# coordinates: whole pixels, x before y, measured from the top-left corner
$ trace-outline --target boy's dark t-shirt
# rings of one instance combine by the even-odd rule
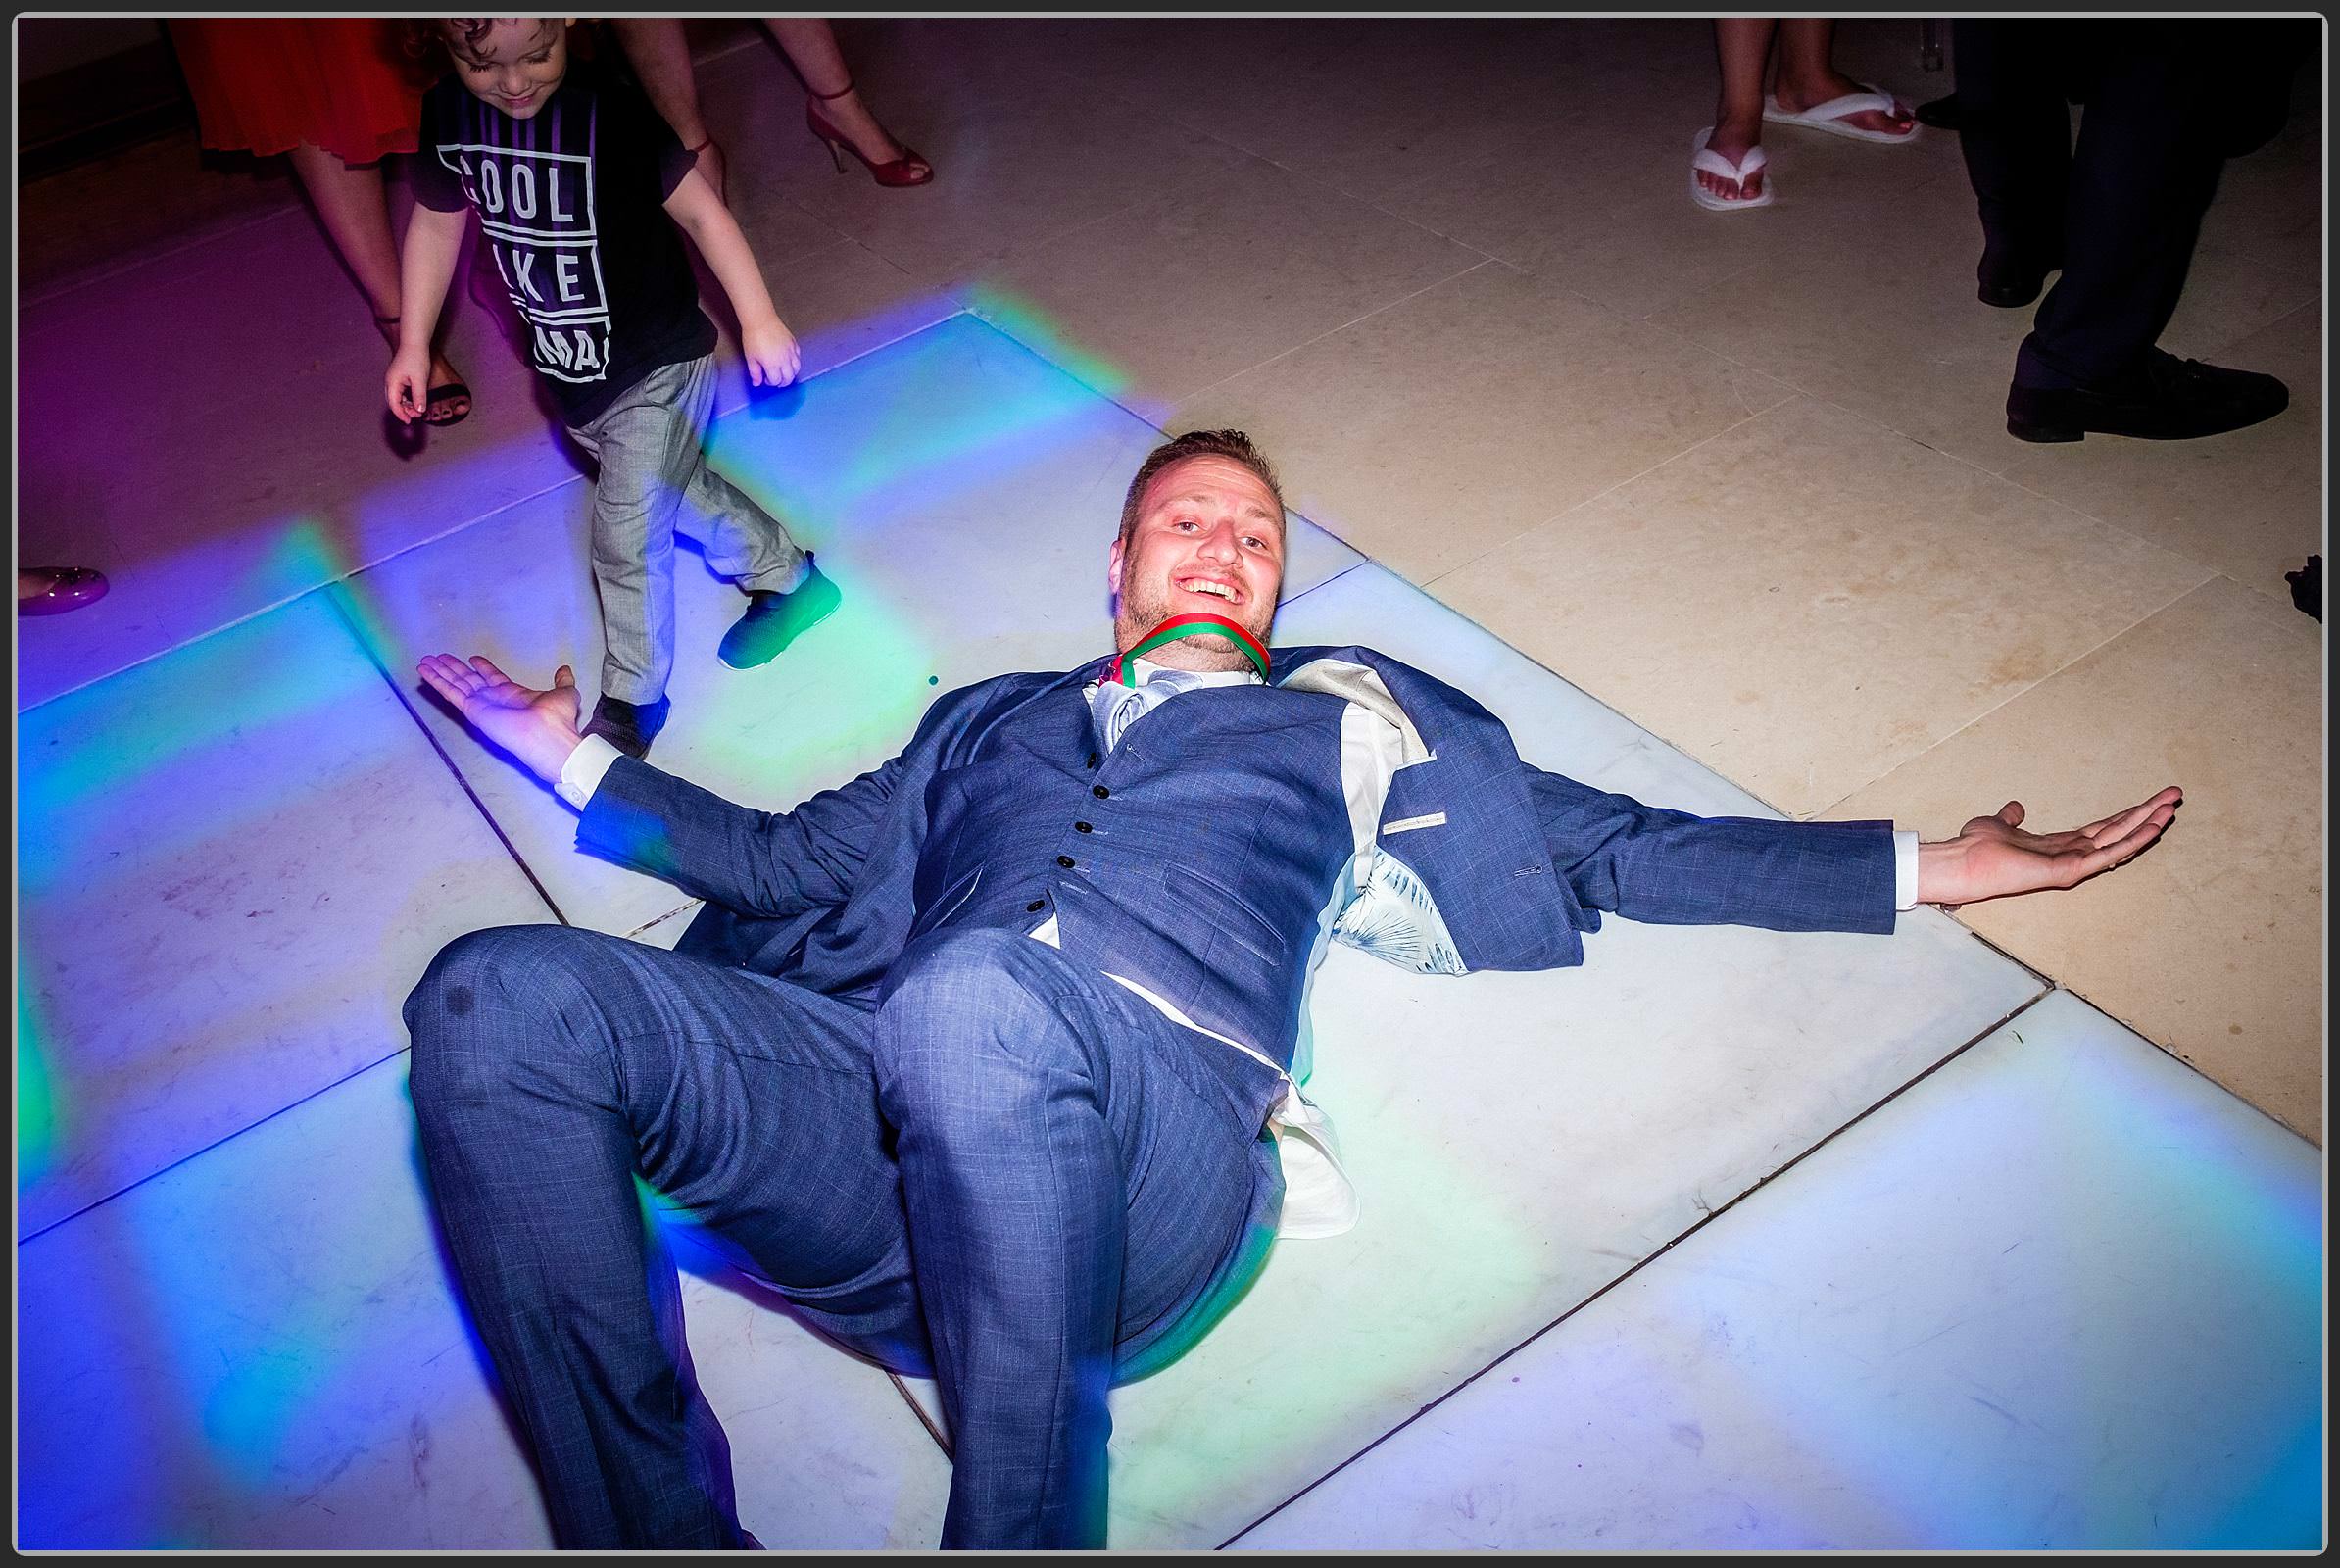
[[[717,334],[700,306],[698,286],[677,227],[661,206],[696,162],[639,91],[589,61],[573,60],[560,87],[529,120],[515,120],[470,93],[453,73],[424,95],[421,144],[410,167],[416,201],[444,213],[470,207],[480,214],[483,239],[527,328],[536,365],[571,426],[588,422],[652,370],[712,352]]]

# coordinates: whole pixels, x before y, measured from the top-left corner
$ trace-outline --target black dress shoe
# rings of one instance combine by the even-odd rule
[[[2271,375],[2225,368],[2153,350],[2143,368],[2119,384],[2093,388],[2042,388],[2012,384],[2007,402],[2008,433],[2025,441],[2049,443],[2079,441],[2088,431],[2158,440],[2190,439],[2234,430],[2270,418],[2288,406],[2286,384]]]
[[[620,751],[638,760],[643,759],[657,733],[662,728],[670,710],[670,699],[662,697],[654,704],[638,705],[603,695],[598,699],[593,716],[583,729],[584,734],[602,736]]]
[[[2302,569],[2284,573],[2295,608],[2319,621],[2322,599],[2320,554],[2311,554]]]

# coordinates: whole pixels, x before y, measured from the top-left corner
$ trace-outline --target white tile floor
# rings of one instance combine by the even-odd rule
[[[1009,667],[1059,667],[1101,645],[1103,549],[1124,479],[1160,423],[1225,416],[1290,451],[1294,504],[1378,561],[1300,521],[1282,640],[1371,641],[1481,696],[1537,762],[1704,811],[1831,810],[1916,771],[1963,767],[1965,739],[1870,734],[1793,690],[1743,677],[1811,750],[1812,785],[1706,710],[1666,705],[1714,674],[1652,632],[1682,616],[1664,573],[1636,587],[1605,645],[1577,651],[1534,581],[1584,548],[1595,514],[1712,528],[1718,486],[1766,518],[1860,508],[1897,465],[1954,492],[1960,528],[2031,515],[2050,570],[2111,547],[2133,566],[2090,640],[2033,651],[2042,678],[2202,580],[2288,548],[2320,493],[2313,441],[2291,425],[2256,431],[2246,551],[2156,498],[2213,494],[2229,460],[2116,446],[2023,482],[1918,448],[1911,427],[1960,429],[1937,393],[1889,431],[1823,402],[1907,350],[1915,283],[1883,269],[1846,288],[1847,351],[1794,357],[1795,245],[1611,195],[1615,230],[1589,247],[1526,188],[1568,161],[1510,154],[1671,121],[1663,103],[1711,90],[1701,24],[1182,24],[1181,44],[1226,65],[1197,85],[1147,23],[903,23],[846,29],[868,87],[946,172],[923,194],[832,179],[761,40],[716,31],[702,88],[734,152],[732,193],[820,373],[777,396],[726,381],[715,461],[787,516],[849,591],[846,609],[774,666],[740,674],[707,657],[737,600],[683,554],[676,715],[660,762],[775,808],[885,756],[932,692]],[[1610,925],[1582,971],[1421,981],[1339,952],[1318,988],[1316,1091],[1338,1116],[1366,1214],[1350,1237],[1286,1246],[1230,1318],[1178,1364],[1116,1395],[1112,1544],[1125,1547],[2313,1546],[2321,1540],[2320,1161],[2314,1147],[2052,983],[2099,960],[2041,930],[2003,955],[1930,910],[1883,940]],[[558,918],[671,945],[680,896],[572,852],[565,808],[468,739],[413,681],[414,655],[447,646],[593,681],[599,631],[577,539],[585,493],[489,318],[468,308],[457,339],[481,412],[404,457],[379,439],[377,351],[303,214],[243,207],[171,248],[128,243],[38,287],[20,315],[28,404],[81,410],[24,452],[20,535],[45,559],[77,536],[117,582],[98,609],[20,626],[19,1544],[29,1547],[520,1547],[546,1542],[541,1505],[453,1294],[416,1167],[396,1005],[433,949],[465,928]],[[886,1376],[820,1344],[686,1243],[693,1347],[732,1441],[743,1521],[773,1547],[922,1547],[935,1540],[949,1472],[942,1449]],[[2318,369],[2287,198],[2316,155],[2293,137],[2229,181],[2187,353],[2242,339]],[[1957,217],[1954,148],[1911,148],[1901,188],[1874,185],[1864,148],[1782,147],[1782,213],[1855,233],[1886,190],[1928,223]],[[2218,576],[2222,614],[2251,633],[2268,724],[2308,693],[2288,608]],[[2276,897],[2319,902],[2274,851],[2322,825],[2211,807],[2200,837],[2240,834]],[[1815,474],[1711,468],[1718,450],[1777,426],[1836,455]],[[1825,527],[1738,536],[1779,579],[1823,591]],[[1927,89],[1883,24],[1846,24],[1843,57]],[[1700,290],[1769,270],[1757,315],[1701,324]],[[1861,608],[1908,647],[1941,608],[1903,591]],[[1947,365],[1996,354],[1946,307],[1922,318]],[[1748,661],[1815,657],[1807,615],[1752,632]],[[1250,215],[1235,247],[1182,223],[1187,197]],[[2218,744],[2240,799],[2272,755],[2246,731]],[[2193,956],[2185,1018],[2219,1019],[2215,957]],[[2121,784],[2162,739],[2140,717],[2118,735]],[[2027,740],[2018,763],[2063,732],[1992,690]],[[1996,630],[2018,649],[2040,616],[2010,602]],[[138,201],[90,173],[84,203]]]
[[[1244,1548],[1357,1549],[1403,1543],[1453,1549],[2027,1549],[2284,1550],[2321,1538],[2321,1326],[2309,1311],[2323,1265],[2321,1173],[2314,1150],[2060,990],[1234,1542]]]

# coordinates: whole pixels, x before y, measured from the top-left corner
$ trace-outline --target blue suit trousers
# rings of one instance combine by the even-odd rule
[[[414,1104],[427,1171],[465,1298],[544,1481],[557,1541],[572,1548],[739,1545],[726,1443],[689,1366],[675,1268],[634,1186],[637,1172],[819,1329],[900,1370],[936,1376],[954,1442],[943,1545],[991,1548],[1102,1546],[1108,1386],[1169,1359],[1238,1296],[1267,1252],[1283,1192],[1259,1089],[1237,1053],[1171,1023],[1122,988],[1015,932],[946,930],[906,952],[874,1010],[761,975],[573,928],[532,925],[476,932],[444,948],[406,1003]]]

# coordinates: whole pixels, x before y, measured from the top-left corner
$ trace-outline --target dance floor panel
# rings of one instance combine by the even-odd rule
[[[19,1248],[19,1546],[36,1549],[543,1549],[552,1544],[539,1492],[456,1295],[450,1263],[430,1213],[402,1055],[368,1070]],[[741,1520],[770,1547],[917,1547],[937,1539],[949,1470],[942,1451],[883,1372],[832,1348],[732,1275],[685,1275],[684,1299],[694,1359],[731,1439]]]
[[[985,323],[963,315],[770,398],[759,396],[716,421],[709,451],[718,469],[786,521],[844,593],[840,609],[767,666],[739,672],[720,663],[714,649],[747,601],[688,548],[677,551],[673,713],[650,760],[742,804],[778,810],[878,764],[898,750],[939,693],[1010,669],[1060,668],[1111,650],[1104,569],[1129,476],[1161,433]],[[478,795],[566,921],[626,935],[691,902],[670,886],[576,852],[573,812],[551,791],[485,747],[421,687],[413,667],[423,653],[485,654],[519,680],[544,685],[561,662],[574,666],[588,711],[598,691],[602,639],[586,548],[591,492],[581,483],[534,499],[358,575],[352,589],[383,633],[380,652],[468,787]],[[1287,593],[1300,593],[1363,559],[1322,530],[1294,518]]]
[[[461,426],[394,435],[381,391],[389,353],[307,211],[291,209],[185,250],[160,268],[77,287],[20,312],[20,526],[28,564],[102,564],[112,586],[104,612],[21,623],[20,710],[202,636],[575,475],[577,467],[546,428],[545,403],[489,311],[459,301],[447,347],[477,398]]]
[[[671,947],[691,907],[676,890],[576,853],[571,809],[463,729],[413,674],[424,652],[486,653],[531,683],[568,662],[591,700],[601,648],[585,541],[589,487],[553,487],[348,576],[343,582],[25,714],[25,995],[19,1077],[49,1097],[21,1190],[22,1544],[84,1547],[533,1547],[549,1541],[535,1485],[458,1303],[415,1152],[396,1006],[440,943],[467,929],[558,919]],[[1215,1547],[1430,1430],[1408,1419],[1563,1318],[1536,1347],[1567,1346],[1680,1238],[1713,1247],[1767,1213],[1768,1192],[1700,1229],[1734,1201],[1893,1096],[2036,1002],[2045,982],[1929,908],[1881,938],[1607,923],[1580,970],[1419,977],[1337,947],[1316,986],[1313,1095],[1334,1116],[1364,1210],[1348,1236],[1280,1245],[1250,1294],[1182,1360],[1114,1394],[1112,1546]],[[710,442],[718,467],[785,516],[846,593],[840,612],[764,668],[729,671],[712,649],[744,602],[686,550],[678,559],[675,714],[652,760],[743,803],[778,810],[891,755],[937,692],[1011,668],[1062,668],[1109,646],[1103,562],[1128,477],[1157,430],[973,317],[959,317],[722,416]],[[885,1374],[818,1341],[751,1286],[691,1250],[685,1297],[699,1375],[730,1433],[743,1522],[772,1547],[924,1547],[937,1540],[950,1474],[941,1449]],[[1307,522],[1294,519],[1281,644],[1368,642],[1473,694],[1508,723],[1527,760],[1606,788],[1710,814],[1779,813]],[[1832,1248],[1947,1257],[1999,1221],[1880,1239],[1901,1217],[1814,1203],[1793,1283],[1828,1280]],[[2064,1301],[2034,1303],[2019,1277],[1983,1301],[2000,1326],[1927,1349],[1937,1386],[1990,1377],[2003,1340],[2069,1324]],[[1395,1481],[1335,1527],[1293,1513],[1287,1544],[1431,1544],[1453,1529]],[[1545,1441],[1499,1405],[1460,1467],[1502,1472],[1501,1445]],[[1564,1499],[1517,1537],[1473,1544],[1575,1544]],[[1910,1161],[1967,1156],[1950,1132],[1912,1122]],[[2043,1190],[2068,1179],[2045,1122],[2028,1169]],[[2039,1235],[2074,1245],[2101,1216],[2085,1205]],[[2289,1309],[2269,1308],[2263,1354],[2288,1354]],[[2171,1130],[2256,1115],[2225,1099]],[[1977,1160],[2021,1103],[1973,1128]],[[1852,1371],[1828,1397],[1856,1407],[1873,1393]],[[1786,1334],[1752,1302],[1742,1338]],[[2206,1362],[2193,1397],[2227,1387]]]
[[[18,1236],[32,1234],[404,1049],[400,1004],[437,947],[475,926],[545,921],[552,913],[366,655],[361,632],[325,590],[33,709],[20,718]]]
[[[1211,1547],[1224,1542],[2040,994],[2041,982],[1929,908],[1903,915],[1892,937],[1648,926],[1612,918],[1587,942],[1584,967],[1537,974],[1412,975],[1342,947],[1329,954],[1314,992],[1314,1098],[1333,1117],[1363,1205],[1359,1227],[1345,1237],[1281,1244],[1248,1296],[1181,1361],[1115,1394],[1110,1544],[1121,1548]],[[1507,723],[1525,759],[1590,783],[1709,814],[1779,814],[1379,567],[1366,565],[1292,602],[1277,630],[1283,644],[1365,640],[1473,694]]]
[[[2300,1550],[2321,1541],[2321,1172],[2315,1148],[2061,989],[1234,1543],[1263,1549],[1929,1550]]]

